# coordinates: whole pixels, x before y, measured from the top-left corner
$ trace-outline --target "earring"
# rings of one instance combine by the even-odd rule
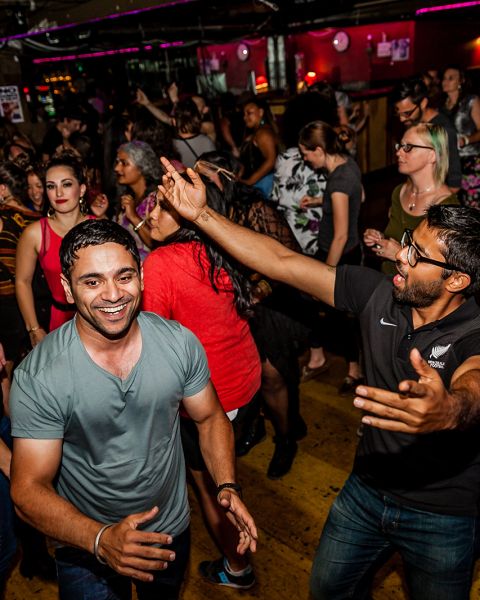
[[[47,217],[49,218],[53,218],[55,215],[55,209],[54,211],[53,207],[50,207],[47,212]]]
[[[87,205],[84,196],[81,196],[79,200],[80,210],[83,215],[87,214]]]

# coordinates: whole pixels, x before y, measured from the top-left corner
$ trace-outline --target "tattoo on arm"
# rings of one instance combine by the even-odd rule
[[[205,222],[207,222],[209,220],[209,216],[207,212],[205,211],[200,214],[200,218]]]

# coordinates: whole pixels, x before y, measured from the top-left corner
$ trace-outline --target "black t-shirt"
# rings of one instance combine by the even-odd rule
[[[344,266],[337,268],[335,292],[335,305],[338,309],[350,311],[358,315],[362,331],[366,377],[368,385],[397,392],[399,382],[405,379],[419,379],[409,360],[410,350],[415,347],[432,367],[436,369],[447,388],[455,371],[469,356],[480,355],[480,308],[472,297],[445,318],[414,329],[411,308],[393,300],[391,279],[373,270],[361,267]],[[354,472],[368,484],[403,504],[424,510],[444,514],[479,515],[480,491],[480,427],[473,427],[465,431],[447,431],[416,435],[385,431],[366,425],[355,457]]]
[[[361,172],[356,162],[352,158],[347,157],[346,162],[335,169],[327,178],[327,182],[323,197],[323,215],[318,234],[319,248],[324,252],[328,252],[334,236],[334,225],[332,199],[332,194],[339,192],[346,194],[349,198],[348,207],[348,238],[344,248],[344,253],[348,252],[359,245],[358,219],[361,203],[362,195]]]

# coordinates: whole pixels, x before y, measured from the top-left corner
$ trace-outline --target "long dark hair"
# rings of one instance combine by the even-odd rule
[[[199,248],[195,259],[203,271],[205,267],[201,259],[202,247],[204,248],[209,262],[208,271],[208,277],[211,285],[215,292],[219,293],[224,287],[221,282],[221,269],[225,270],[231,280],[234,297],[234,305],[240,316],[247,317],[251,315],[251,301],[250,297],[251,285],[248,279],[246,269],[236,262],[221,248],[192,223],[182,219],[180,228],[174,233],[166,238],[160,245],[167,245],[175,243],[199,242]],[[206,178],[202,177],[206,187],[208,205],[221,215],[228,217],[228,207],[224,196],[217,186]]]

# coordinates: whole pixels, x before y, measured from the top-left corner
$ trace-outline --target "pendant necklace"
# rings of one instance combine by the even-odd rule
[[[434,188],[434,184],[431,185],[423,190],[414,191],[413,189],[410,193],[410,196],[414,196],[414,201],[409,203],[408,205],[408,209],[409,211],[413,211],[416,206],[416,197],[422,194],[424,194],[430,191]]]

